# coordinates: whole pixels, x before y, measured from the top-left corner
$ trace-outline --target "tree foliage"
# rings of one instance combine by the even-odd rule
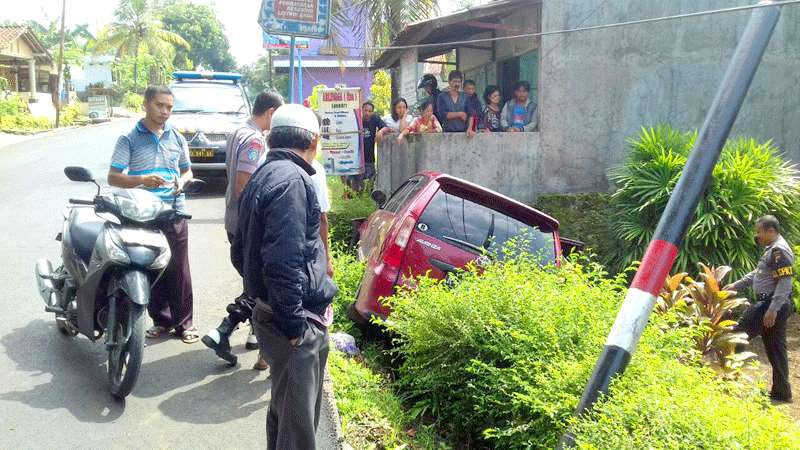
[[[674,269],[679,272],[688,272],[697,261],[713,266],[728,265],[734,268],[734,274],[737,278],[754,267],[760,253],[753,239],[754,220],[765,214],[772,214],[780,219],[787,239],[792,243],[800,237],[800,182],[797,169],[783,161],[778,150],[771,141],[759,142],[752,138],[741,137],[728,139],[682,243]],[[622,166],[612,171],[611,178],[619,187],[611,201],[613,228],[618,240],[614,260],[619,270],[641,258],[683,170],[689,153],[697,137],[697,132],[681,132],[666,125],[643,129],[637,138],[629,140],[630,151],[627,162]]]
[[[178,34],[165,29],[162,22],[155,12],[154,5],[146,0],[120,0],[115,13],[116,21],[108,26],[101,32],[95,47],[95,53],[104,54],[114,50],[117,57],[126,60],[132,59],[133,63],[131,70],[133,81],[133,90],[139,90],[139,69],[140,55],[150,55],[155,63],[155,69],[164,72],[171,71],[176,45],[190,50],[190,44]],[[154,71],[151,67],[151,79]]]
[[[381,70],[374,72],[373,83],[370,89],[371,95],[371,100],[375,106],[375,112],[382,116],[390,114],[391,94],[391,78],[387,71]]]
[[[284,98],[288,98],[288,74],[277,75],[279,74],[270,73],[269,57],[263,56],[253,63],[242,66],[239,69],[243,77],[242,80],[248,94],[251,98],[266,90],[274,89],[281,94]]]
[[[220,71],[233,71],[236,67],[236,62],[230,51],[229,43],[223,26],[216,16],[214,9],[208,5],[197,4],[184,0],[171,0],[159,11],[165,30],[172,32],[184,38],[191,45],[190,49],[177,48],[173,63],[177,68],[192,70],[199,66],[209,70]]]

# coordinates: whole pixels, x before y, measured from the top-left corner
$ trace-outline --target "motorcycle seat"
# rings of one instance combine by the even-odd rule
[[[80,212],[71,225],[70,232],[72,244],[77,254],[84,262],[89,263],[97,238],[103,229],[105,221],[95,215],[93,211],[85,213]]]

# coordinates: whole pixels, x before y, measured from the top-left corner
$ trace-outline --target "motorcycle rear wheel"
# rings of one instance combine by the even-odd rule
[[[129,301],[120,303],[119,313],[119,319],[115,330],[108,330],[109,333],[113,333],[113,338],[117,345],[108,352],[108,372],[111,394],[118,399],[124,399],[132,390],[137,380],[141,367],[144,346],[146,314],[144,306]],[[130,323],[130,336],[125,340],[126,323]]]

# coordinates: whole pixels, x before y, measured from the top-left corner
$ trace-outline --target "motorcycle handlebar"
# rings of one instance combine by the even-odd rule
[[[93,206],[95,204],[93,200],[72,199],[68,199],[70,204],[79,205]]]

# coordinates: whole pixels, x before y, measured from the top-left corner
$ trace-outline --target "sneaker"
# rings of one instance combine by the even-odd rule
[[[223,339],[217,328],[211,330],[201,339],[204,345],[213,350],[217,356],[226,361],[232,366],[236,365],[237,361],[237,356],[232,353],[230,344],[227,338]]]
[[[250,332],[247,338],[245,348],[248,350],[255,350],[259,348],[258,342],[255,334],[251,324],[250,328]]]

